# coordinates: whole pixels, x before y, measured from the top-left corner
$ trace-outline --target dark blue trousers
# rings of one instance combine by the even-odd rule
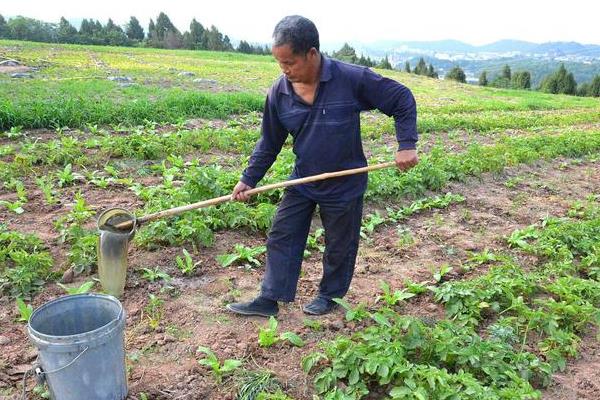
[[[323,257],[323,273],[319,288],[319,296],[329,299],[343,297],[348,291],[353,275],[359,242],[363,203],[363,195],[348,202],[330,201],[315,202],[292,188],[286,191],[277,211],[267,242],[267,254],[266,269],[261,288],[261,295],[268,299],[286,302],[292,302],[295,297],[304,252],[313,214],[317,205],[325,233],[326,248]]]

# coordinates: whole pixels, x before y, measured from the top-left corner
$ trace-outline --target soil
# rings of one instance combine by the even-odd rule
[[[198,363],[197,346],[208,346],[220,359],[233,358],[245,360],[245,369],[267,369],[273,372],[287,394],[297,400],[313,399],[312,379],[302,373],[300,359],[318,348],[320,342],[359,329],[356,324],[345,321],[343,310],[316,319],[323,329],[314,330],[306,326],[301,306],[316,294],[321,272],[321,253],[315,252],[305,260],[295,303],[281,305],[279,319],[279,332],[294,331],[308,343],[300,349],[281,342],[270,348],[258,347],[258,327],[266,325],[265,319],[257,317],[240,317],[229,313],[223,308],[227,302],[252,299],[258,292],[263,270],[231,267],[224,269],[215,260],[216,256],[230,251],[237,242],[252,246],[264,244],[266,235],[240,231],[227,231],[216,234],[215,246],[195,252],[188,248],[198,266],[193,276],[183,276],[176,267],[175,257],[181,254],[181,249],[173,247],[149,251],[132,245],[129,256],[130,269],[125,294],[122,299],[127,315],[125,335],[130,399],[137,399],[142,392],[152,399],[235,399],[235,381],[230,379],[218,386],[209,370]],[[549,215],[564,216],[573,201],[585,199],[587,195],[600,193],[600,162],[559,159],[511,168],[499,175],[486,174],[482,178],[449,185],[445,190],[465,196],[466,201],[444,209],[420,213],[396,226],[382,226],[368,240],[361,242],[353,283],[347,299],[351,304],[365,303],[370,308],[380,292],[379,281],[384,280],[394,288],[402,286],[406,279],[421,282],[431,280],[432,270],[445,263],[454,268],[447,278],[456,279],[462,274],[461,267],[471,252],[484,250],[509,251],[503,238],[514,230],[536,222]],[[38,355],[26,336],[26,325],[16,322],[17,312],[12,299],[4,297],[0,301],[0,398],[15,399],[20,392],[23,375]],[[556,375],[551,385],[543,391],[543,399],[600,399],[600,347],[594,331],[583,339],[579,359],[571,360],[565,372]],[[18,216],[0,208],[0,219],[12,229],[37,234],[49,246],[59,273],[66,269],[66,247],[59,245],[53,221],[70,210],[66,202],[55,206],[44,206],[42,193],[30,191],[25,213]],[[126,188],[101,189],[90,186],[81,186],[84,196],[96,211],[115,206],[134,209],[142,205]],[[413,299],[402,309],[405,314],[438,320],[444,317],[443,308],[426,295]],[[146,306],[150,292],[164,299],[164,310],[157,330],[149,328]],[[141,277],[140,269],[157,267],[174,278],[168,285],[149,282]],[[32,300],[35,308],[64,293],[56,284],[50,283]],[[77,285],[90,278],[80,275],[75,278]],[[63,194],[63,199],[72,199],[73,190]],[[398,206],[411,203],[409,199],[403,199]]]

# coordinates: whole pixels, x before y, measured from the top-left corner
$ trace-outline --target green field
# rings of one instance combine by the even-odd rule
[[[600,99],[478,87],[384,70],[377,71],[409,86],[418,101],[419,165],[406,173],[390,169],[370,173],[356,278],[339,312],[321,319],[306,319],[297,306],[310,298],[319,279],[324,239],[317,217],[311,230],[297,301],[283,307],[278,322],[234,317],[223,309],[226,303],[255,296],[263,272],[265,239],[283,190],[260,194],[247,203],[232,202],[149,223],[138,231],[130,249],[128,284],[122,301],[127,310],[126,347],[131,398],[165,398],[316,399],[560,399],[560,393],[582,396],[577,388],[552,380],[558,374],[579,371],[575,379],[591,379],[579,360],[580,350],[595,346],[600,310]],[[0,40],[0,58],[12,58],[31,68],[32,78],[11,78],[8,70],[0,73],[0,337],[12,338],[0,357],[0,377],[12,375],[15,366],[26,365],[32,348],[26,336],[27,305],[36,307],[71,290],[101,291],[97,276],[95,216],[109,207],[123,207],[142,215],[231,193],[259,136],[264,93],[281,72],[272,57],[213,52],[46,44]],[[376,111],[362,114],[363,145],[370,163],[392,160],[396,148],[392,119]],[[292,170],[294,158],[289,141],[261,185],[285,180]],[[20,380],[0,385],[0,397],[20,394]],[[237,368],[223,368],[224,359],[238,359]],[[46,389],[28,384],[40,399]],[[586,362],[599,363],[598,355]]]

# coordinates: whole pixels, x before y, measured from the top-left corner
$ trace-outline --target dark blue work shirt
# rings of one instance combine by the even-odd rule
[[[300,178],[322,173],[367,166],[367,162],[362,147],[359,115],[361,111],[376,109],[395,119],[396,136],[399,143],[399,149],[414,149],[418,139],[416,127],[416,103],[410,90],[396,81],[383,77],[367,68],[338,61],[323,56],[319,84],[313,105],[307,104],[295,93],[290,82],[282,75],[269,90],[264,108],[261,137],[257,143],[241,179],[247,185],[255,187],[276,159],[288,135],[293,136],[293,151],[297,157],[291,179]],[[316,201],[325,200],[350,200],[363,194],[367,186],[367,174],[359,174],[295,186],[302,194]]]

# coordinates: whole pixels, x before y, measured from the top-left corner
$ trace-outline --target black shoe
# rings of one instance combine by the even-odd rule
[[[323,315],[328,313],[332,311],[339,305],[332,300],[321,297],[317,297],[308,304],[304,305],[302,309],[304,313],[311,315]]]
[[[252,316],[261,316],[265,317],[276,316],[279,310],[277,302],[260,296],[249,302],[243,303],[231,303],[226,306],[227,309],[235,313],[243,315]]]

